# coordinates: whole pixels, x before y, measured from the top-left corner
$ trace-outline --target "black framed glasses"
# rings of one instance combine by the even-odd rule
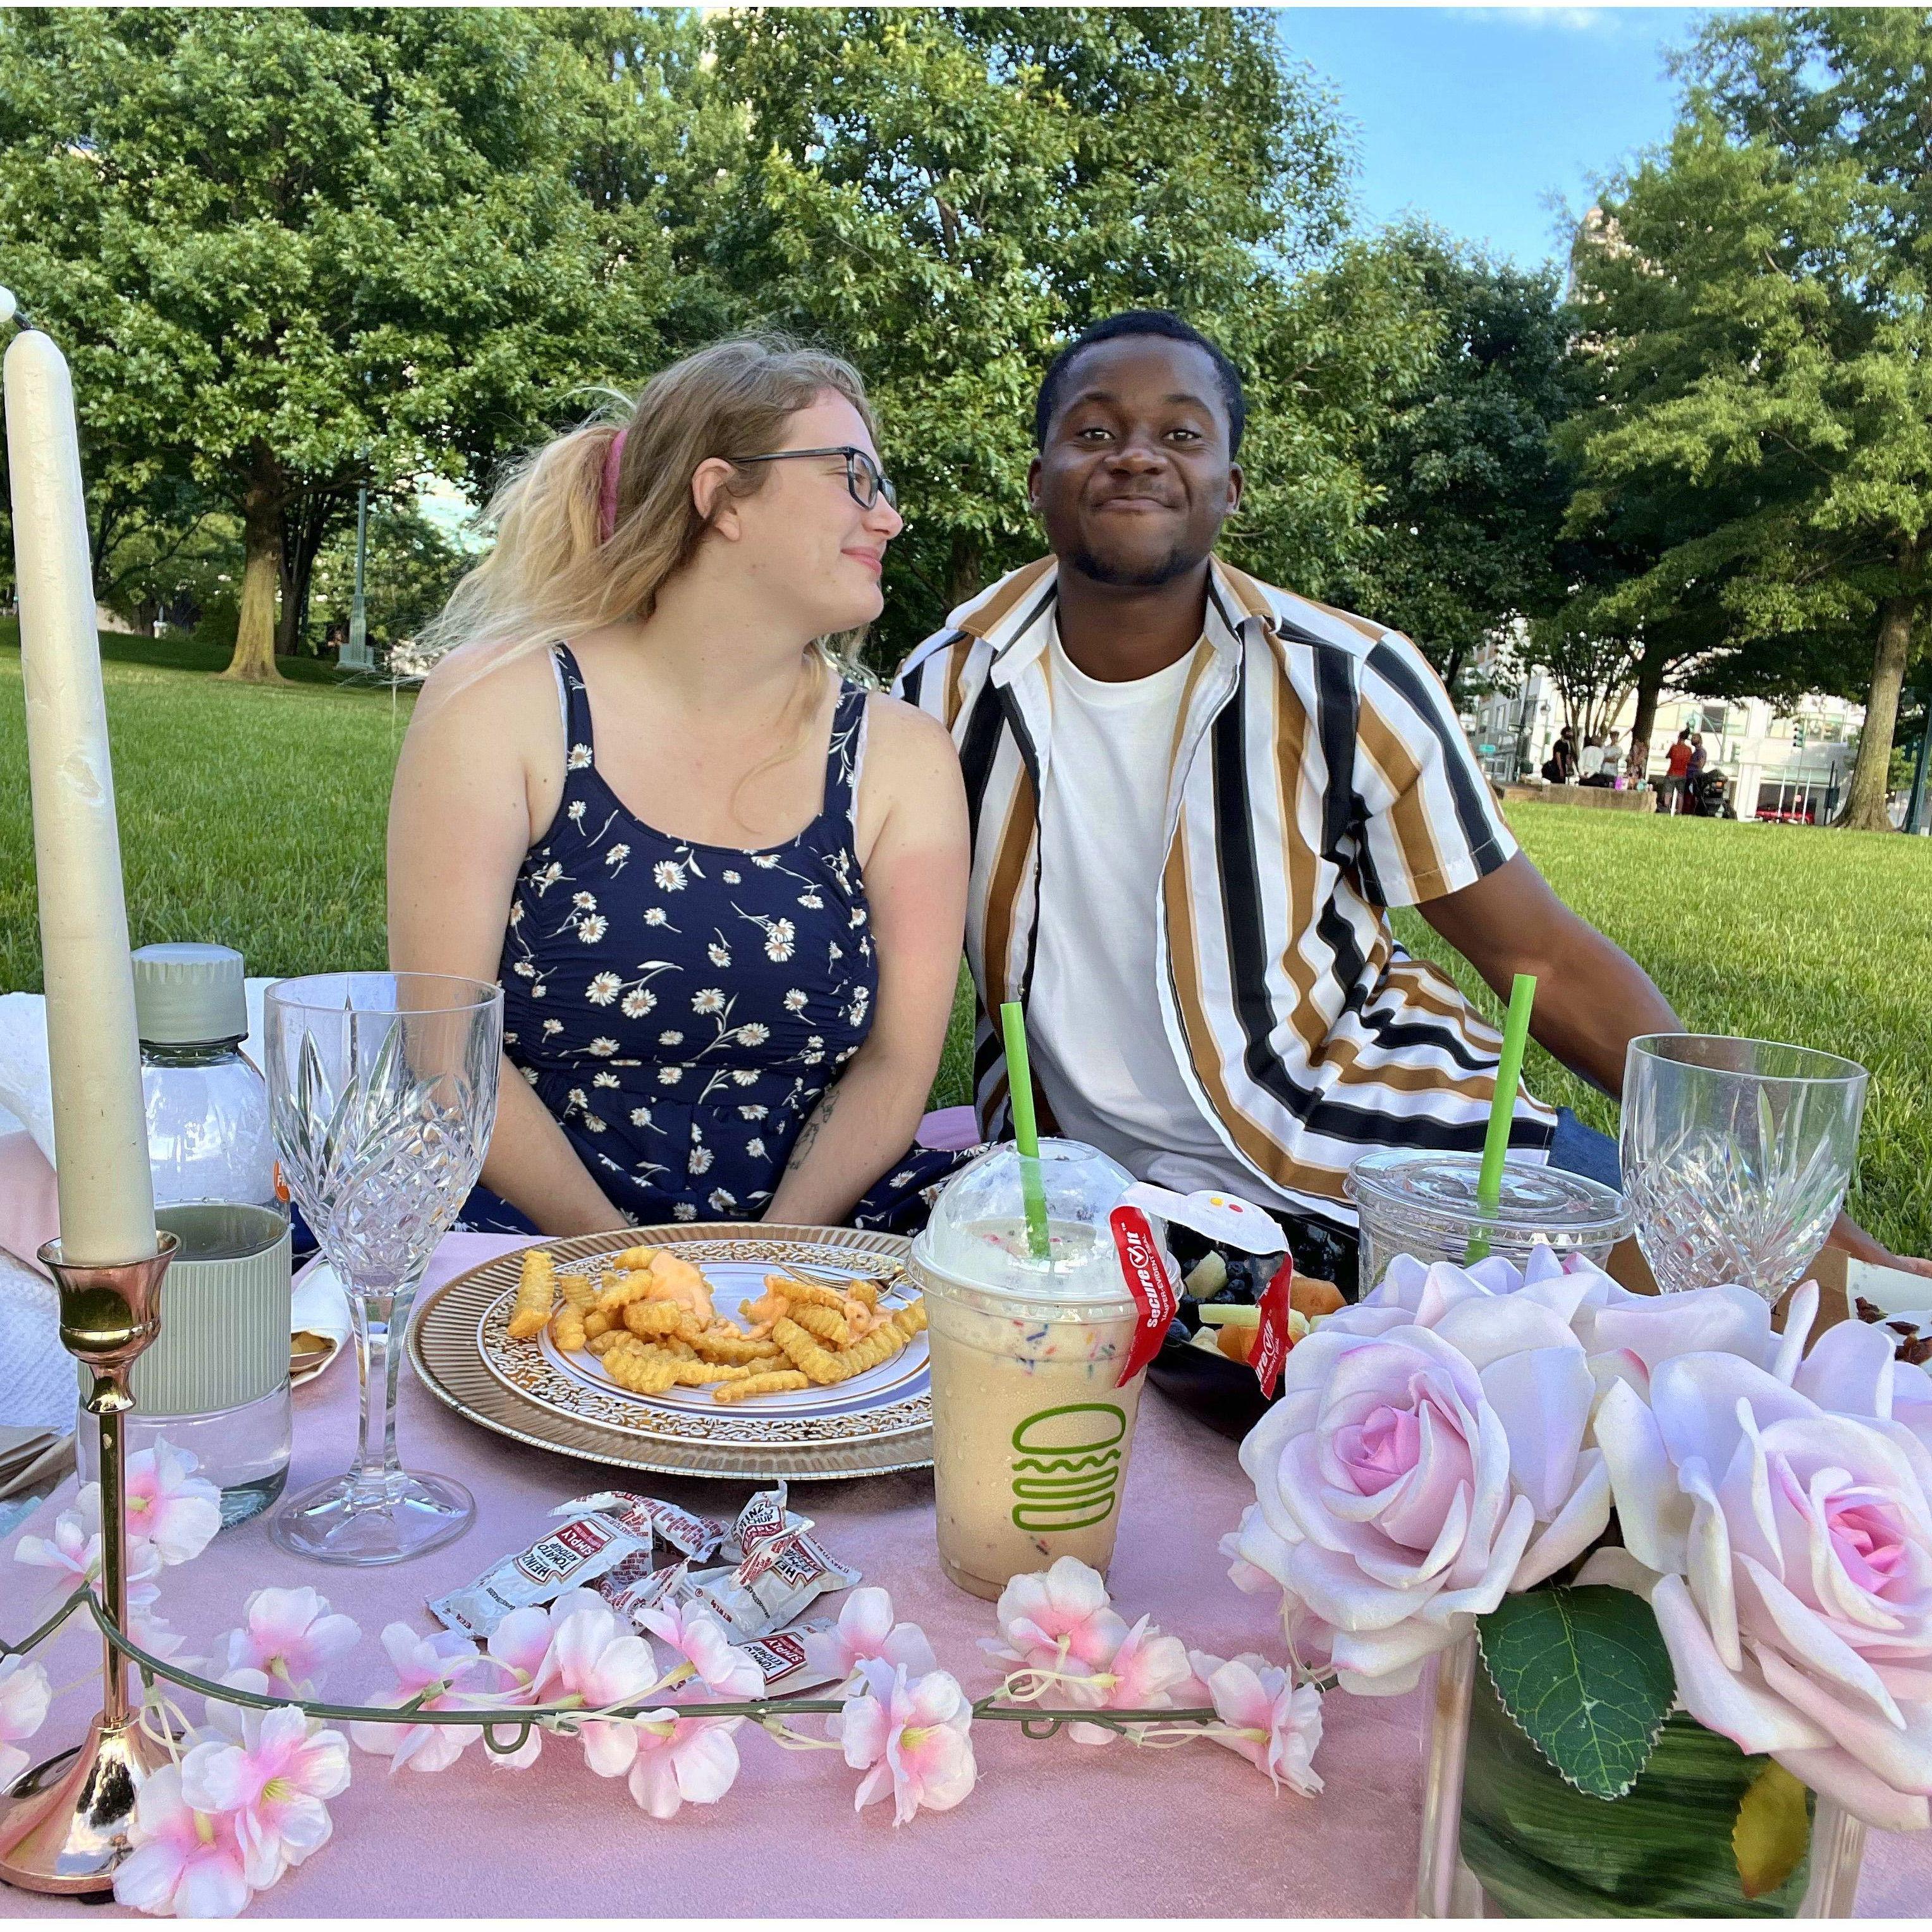
[[[813,458],[840,457],[844,460],[846,484],[849,494],[862,509],[871,510],[882,496],[889,506],[897,509],[896,490],[868,452],[854,446],[790,450],[743,456],[727,460],[738,464]]]

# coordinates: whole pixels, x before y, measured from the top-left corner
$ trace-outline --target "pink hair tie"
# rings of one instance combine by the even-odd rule
[[[620,430],[610,443],[602,467],[599,508],[599,544],[608,544],[614,535],[617,517],[619,480],[622,457],[628,434],[628,428]]]

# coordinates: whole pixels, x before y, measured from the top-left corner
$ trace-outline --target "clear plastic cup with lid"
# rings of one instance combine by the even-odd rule
[[[1144,1370],[1118,1385],[1134,1345],[1140,1312],[1124,1274],[1109,1221],[1134,1178],[1103,1154],[1078,1142],[1045,1138],[1035,1163],[1040,1195],[1030,1226],[1024,1157],[1012,1145],[994,1149],[959,1173],[944,1190],[913,1250],[912,1271],[926,1295],[932,1367],[938,1534],[941,1567],[956,1583],[980,1596],[996,1598],[1010,1579],[1070,1554],[1102,1570],[1111,1558]],[[1039,1204],[1044,1204],[1044,1245],[1036,1240]]]
[[[1633,1226],[1630,1210],[1620,1192],[1588,1178],[1552,1167],[1513,1160],[1505,1162],[1497,1206],[1486,1210],[1478,1198],[1480,1154],[1384,1150],[1357,1160],[1350,1169],[1347,1189],[1358,1210],[1361,1246],[1360,1278],[1364,1293],[1380,1281],[1394,1256],[1407,1253],[1424,1262],[1466,1262],[1473,1244],[1521,1269],[1538,1243],[1546,1243],[1562,1256],[1578,1255],[1600,1266]]]

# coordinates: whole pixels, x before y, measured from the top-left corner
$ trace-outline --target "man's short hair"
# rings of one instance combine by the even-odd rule
[[[1070,376],[1072,364],[1084,350],[1106,342],[1133,337],[1152,337],[1190,344],[1204,350],[1214,364],[1228,424],[1230,457],[1238,454],[1245,425],[1245,400],[1242,376],[1236,365],[1216,344],[1174,312],[1167,310],[1138,309],[1118,313],[1095,324],[1058,352],[1048,368],[1036,398],[1034,423],[1036,446],[1044,448],[1049,426]]]

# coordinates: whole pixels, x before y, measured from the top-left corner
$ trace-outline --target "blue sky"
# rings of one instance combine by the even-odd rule
[[[1289,8],[1277,14],[1282,43],[1334,86],[1345,114],[1355,124],[1361,164],[1356,187],[1359,214],[1370,225],[1413,210],[1528,267],[1559,252],[1552,196],[1580,212],[1591,200],[1591,182],[1668,134],[1674,118],[1676,88],[1664,72],[1664,50],[1686,44],[1704,10],[1673,8]]]

